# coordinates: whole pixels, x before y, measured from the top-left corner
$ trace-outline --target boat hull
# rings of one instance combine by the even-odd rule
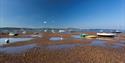
[[[97,33],[97,36],[100,37],[115,37],[116,35],[117,34],[109,33]]]
[[[96,35],[99,37],[115,37],[115,35]]]

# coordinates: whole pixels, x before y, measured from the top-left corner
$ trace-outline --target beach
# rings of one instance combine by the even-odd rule
[[[18,42],[6,44],[0,47],[1,50],[0,55],[0,63],[2,62],[3,63],[125,63],[125,35],[124,33],[118,34],[118,36],[114,38],[84,38],[74,37],[72,36],[81,34],[79,32],[66,34],[54,33],[49,33],[45,32],[47,33],[41,33],[39,34],[43,36],[41,37],[36,37],[31,40],[27,41]],[[97,33],[93,32],[86,32],[84,33],[91,34],[95,35]],[[18,37],[23,37],[30,34],[27,34],[18,36],[16,37],[20,38]],[[64,38],[62,39],[56,39],[60,37]],[[7,36],[2,36],[1,34],[1,37],[5,37]],[[55,39],[49,39],[51,38],[57,38]]]

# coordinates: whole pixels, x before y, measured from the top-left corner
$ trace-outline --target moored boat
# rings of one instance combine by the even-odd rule
[[[97,36],[102,37],[115,37],[117,35],[113,33],[106,33],[102,32],[104,33],[97,33]]]
[[[94,35],[89,35],[84,38],[96,38],[98,36]]]
[[[85,38],[88,34],[80,34],[81,39],[82,38]]]
[[[113,33],[122,33],[122,32],[118,30],[114,30],[114,31],[111,32]]]

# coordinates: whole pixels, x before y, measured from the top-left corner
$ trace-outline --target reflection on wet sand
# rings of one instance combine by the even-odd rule
[[[63,40],[63,38],[61,37],[52,37],[50,38],[49,39],[49,40],[54,41]]]
[[[18,53],[25,52],[27,50],[32,48],[36,46],[36,44],[28,44],[30,45],[26,45],[14,47],[0,47],[0,52],[11,53]]]
[[[2,45],[7,44],[5,40],[8,39],[9,41],[9,43],[19,42],[24,41],[32,40],[34,38],[0,38],[0,45]]]
[[[56,49],[66,49],[67,47],[67,49],[70,48],[77,47],[78,46],[82,46],[82,44],[63,44],[61,45],[50,45],[46,47],[49,49],[53,49],[51,50]]]

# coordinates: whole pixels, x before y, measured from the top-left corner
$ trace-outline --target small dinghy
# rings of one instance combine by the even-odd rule
[[[82,38],[85,38],[88,34],[80,34],[81,39]]]
[[[117,35],[113,33],[106,33],[102,32],[104,33],[97,33],[97,36],[102,37],[115,37]]]

